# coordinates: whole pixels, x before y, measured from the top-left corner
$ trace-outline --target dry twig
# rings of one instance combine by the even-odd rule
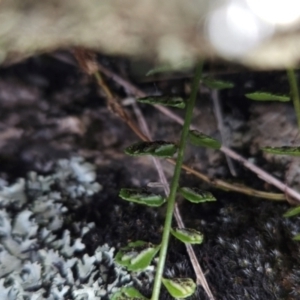
[[[186,243],[185,245],[192,265],[197,279],[197,284],[203,285],[202,286],[210,299],[213,300],[214,298],[201,267],[196,256],[194,251],[192,245]],[[163,185],[166,196],[168,196],[170,192],[169,186],[165,175],[160,161],[156,157],[151,157],[157,170],[160,178],[160,180]],[[132,104],[135,113],[142,129],[147,137],[151,140],[151,135],[148,126],[142,113],[138,107],[135,102]],[[179,228],[185,228],[184,222],[183,222],[178,205],[175,202],[174,216],[176,220],[177,224]]]
[[[217,121],[218,129],[220,133],[221,137],[222,144],[226,146],[227,146],[227,142],[225,136],[224,128],[224,124],[222,110],[219,97],[219,91],[217,90],[212,90],[211,93],[211,97],[213,102],[215,113],[215,114]],[[234,165],[231,158],[227,155],[225,154],[226,159],[228,167],[232,176],[236,177],[237,175]]]

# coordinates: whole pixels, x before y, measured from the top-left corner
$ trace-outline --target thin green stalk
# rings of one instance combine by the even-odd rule
[[[290,91],[296,113],[298,125],[299,129],[300,127],[300,104],[299,93],[295,71],[292,69],[288,69],[287,72],[290,87]]]
[[[202,62],[197,65],[194,76],[192,85],[192,89],[190,97],[187,103],[186,113],[182,132],[179,147],[178,154],[175,167],[170,189],[170,194],[168,198],[168,203],[161,246],[154,284],[151,300],[159,300],[159,296],[162,282],[162,277],[166,259],[171,227],[174,208],[176,196],[180,174],[184,156],[184,153],[190,125],[191,123],[193,110],[195,103],[200,80],[202,75],[203,64]]]

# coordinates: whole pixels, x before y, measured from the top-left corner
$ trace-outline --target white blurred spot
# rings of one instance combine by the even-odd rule
[[[254,13],[263,20],[271,24],[282,26],[290,25],[300,20],[300,0],[246,0],[247,4],[252,12]]]
[[[241,0],[239,1],[231,1],[212,12],[207,21],[207,34],[210,41],[214,47],[222,56],[234,58],[244,55],[250,50],[252,49],[273,33],[273,26],[267,24],[260,19],[253,13],[249,9]]]

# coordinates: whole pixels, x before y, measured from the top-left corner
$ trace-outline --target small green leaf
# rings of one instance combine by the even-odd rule
[[[206,191],[202,191],[201,189],[194,187],[180,187],[179,190],[179,192],[184,198],[193,203],[200,203],[205,202],[216,201],[216,199],[210,192]]]
[[[150,76],[162,73],[169,73],[174,71],[174,69],[169,65],[161,65],[163,66],[159,66],[155,67],[147,72],[146,75],[146,76]]]
[[[300,206],[298,206],[293,208],[292,208],[285,212],[283,216],[284,217],[292,217],[297,215],[300,214]]]
[[[175,299],[186,298],[194,294],[196,287],[196,285],[194,281],[190,278],[176,278],[170,279],[162,278],[162,281],[164,285],[172,297],[177,298]]]
[[[146,76],[150,76],[162,73],[167,73],[178,72],[182,71],[182,72],[186,71],[192,67],[192,61],[190,60],[185,60],[175,64],[167,64],[159,66],[157,66],[150,70],[146,73]]]
[[[124,200],[132,202],[149,206],[154,207],[158,207],[165,203],[166,202],[166,198],[159,194],[152,193],[152,192],[146,189],[136,189],[122,188],[120,191],[119,196]]]
[[[172,157],[177,151],[177,145],[173,143],[162,141],[156,141],[152,142],[138,142],[130,146],[125,149],[125,153],[129,155],[136,156],[150,155],[158,157]]]
[[[184,98],[179,97],[163,96],[150,96],[148,97],[138,98],[137,101],[141,103],[143,103],[155,105],[159,105],[175,107],[180,108],[185,108],[185,103],[183,99]]]
[[[189,137],[190,141],[193,145],[206,147],[216,149],[220,149],[221,147],[221,143],[215,139],[211,138],[211,137],[204,134],[196,130],[190,130],[189,133]]]
[[[200,232],[193,229],[185,228],[172,228],[171,231],[172,235],[174,236],[181,241],[185,243],[196,244],[201,244],[203,241],[203,234]]]
[[[262,148],[263,151],[267,153],[275,154],[280,155],[300,156],[300,147],[296,147],[285,146],[281,147],[266,147]]]
[[[118,264],[125,267],[130,271],[138,271],[146,269],[150,264],[153,259],[156,255],[160,248],[160,245],[154,245],[150,243],[142,241],[130,242],[127,246],[121,248],[116,255],[115,260]]]
[[[118,292],[114,293],[110,299],[111,300],[148,300],[148,298],[144,297],[139,291],[132,287],[122,287]]]
[[[229,89],[234,87],[234,83],[226,81],[216,80],[212,78],[208,77],[206,77],[202,79],[203,84],[209,88],[212,89],[219,89],[217,90],[225,89]]]
[[[300,234],[298,234],[294,236],[293,239],[293,240],[298,241],[300,241]]]
[[[254,93],[249,93],[245,94],[245,97],[252,100],[259,101],[273,101],[286,102],[290,101],[290,97],[286,95],[278,95],[266,92],[252,92]]]

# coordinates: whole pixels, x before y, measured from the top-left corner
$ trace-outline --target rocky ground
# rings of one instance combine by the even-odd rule
[[[112,258],[114,251],[128,242],[141,239],[156,243],[160,241],[164,211],[132,205],[119,199],[118,192],[121,187],[143,186],[159,180],[150,159],[126,157],[123,148],[139,140],[132,131],[116,116],[107,109],[106,100],[93,79],[82,73],[77,66],[57,59],[52,55],[44,55],[0,69],[0,198],[1,211],[0,299],[107,299],[112,290],[126,283],[133,283],[148,297],[151,293],[152,268],[143,274],[130,274],[114,265]],[[182,183],[209,189],[219,199],[216,203],[197,206],[183,202],[180,206],[185,225],[200,230],[205,234],[204,244],[194,248],[216,299],[297,299],[300,295],[300,258],[299,245],[291,237],[300,230],[300,222],[298,218],[286,219],[281,216],[290,207],[284,202],[278,203],[214,189],[190,175],[184,174],[181,179]],[[289,91],[284,72],[257,73],[243,70],[230,72],[221,69],[219,77],[236,83],[234,89],[219,93],[224,122],[224,139],[227,144],[265,169],[297,189],[300,184],[298,160],[279,156],[263,155],[259,148],[268,145],[298,145],[297,126],[292,104],[254,103],[244,98],[244,93],[262,88],[276,92]],[[269,191],[277,191],[263,182],[250,172],[234,162],[238,177],[232,177],[223,154],[217,151],[189,146],[185,157],[186,164],[214,178],[242,183],[254,188]],[[178,94],[186,97],[190,88],[189,73],[166,79],[141,77],[143,63],[130,63],[124,59],[99,57],[100,62],[137,85],[147,93]],[[178,141],[181,127],[150,106],[142,104],[141,108],[154,138]],[[193,123],[206,133],[220,139],[209,90],[203,89],[195,110]],[[172,239],[165,272],[167,276],[194,276],[185,247]],[[129,97],[128,92],[109,78],[106,82],[121,101]],[[200,286],[192,299],[207,299]],[[172,174],[172,165],[162,162],[168,179]],[[164,291],[160,299],[170,299]]]

